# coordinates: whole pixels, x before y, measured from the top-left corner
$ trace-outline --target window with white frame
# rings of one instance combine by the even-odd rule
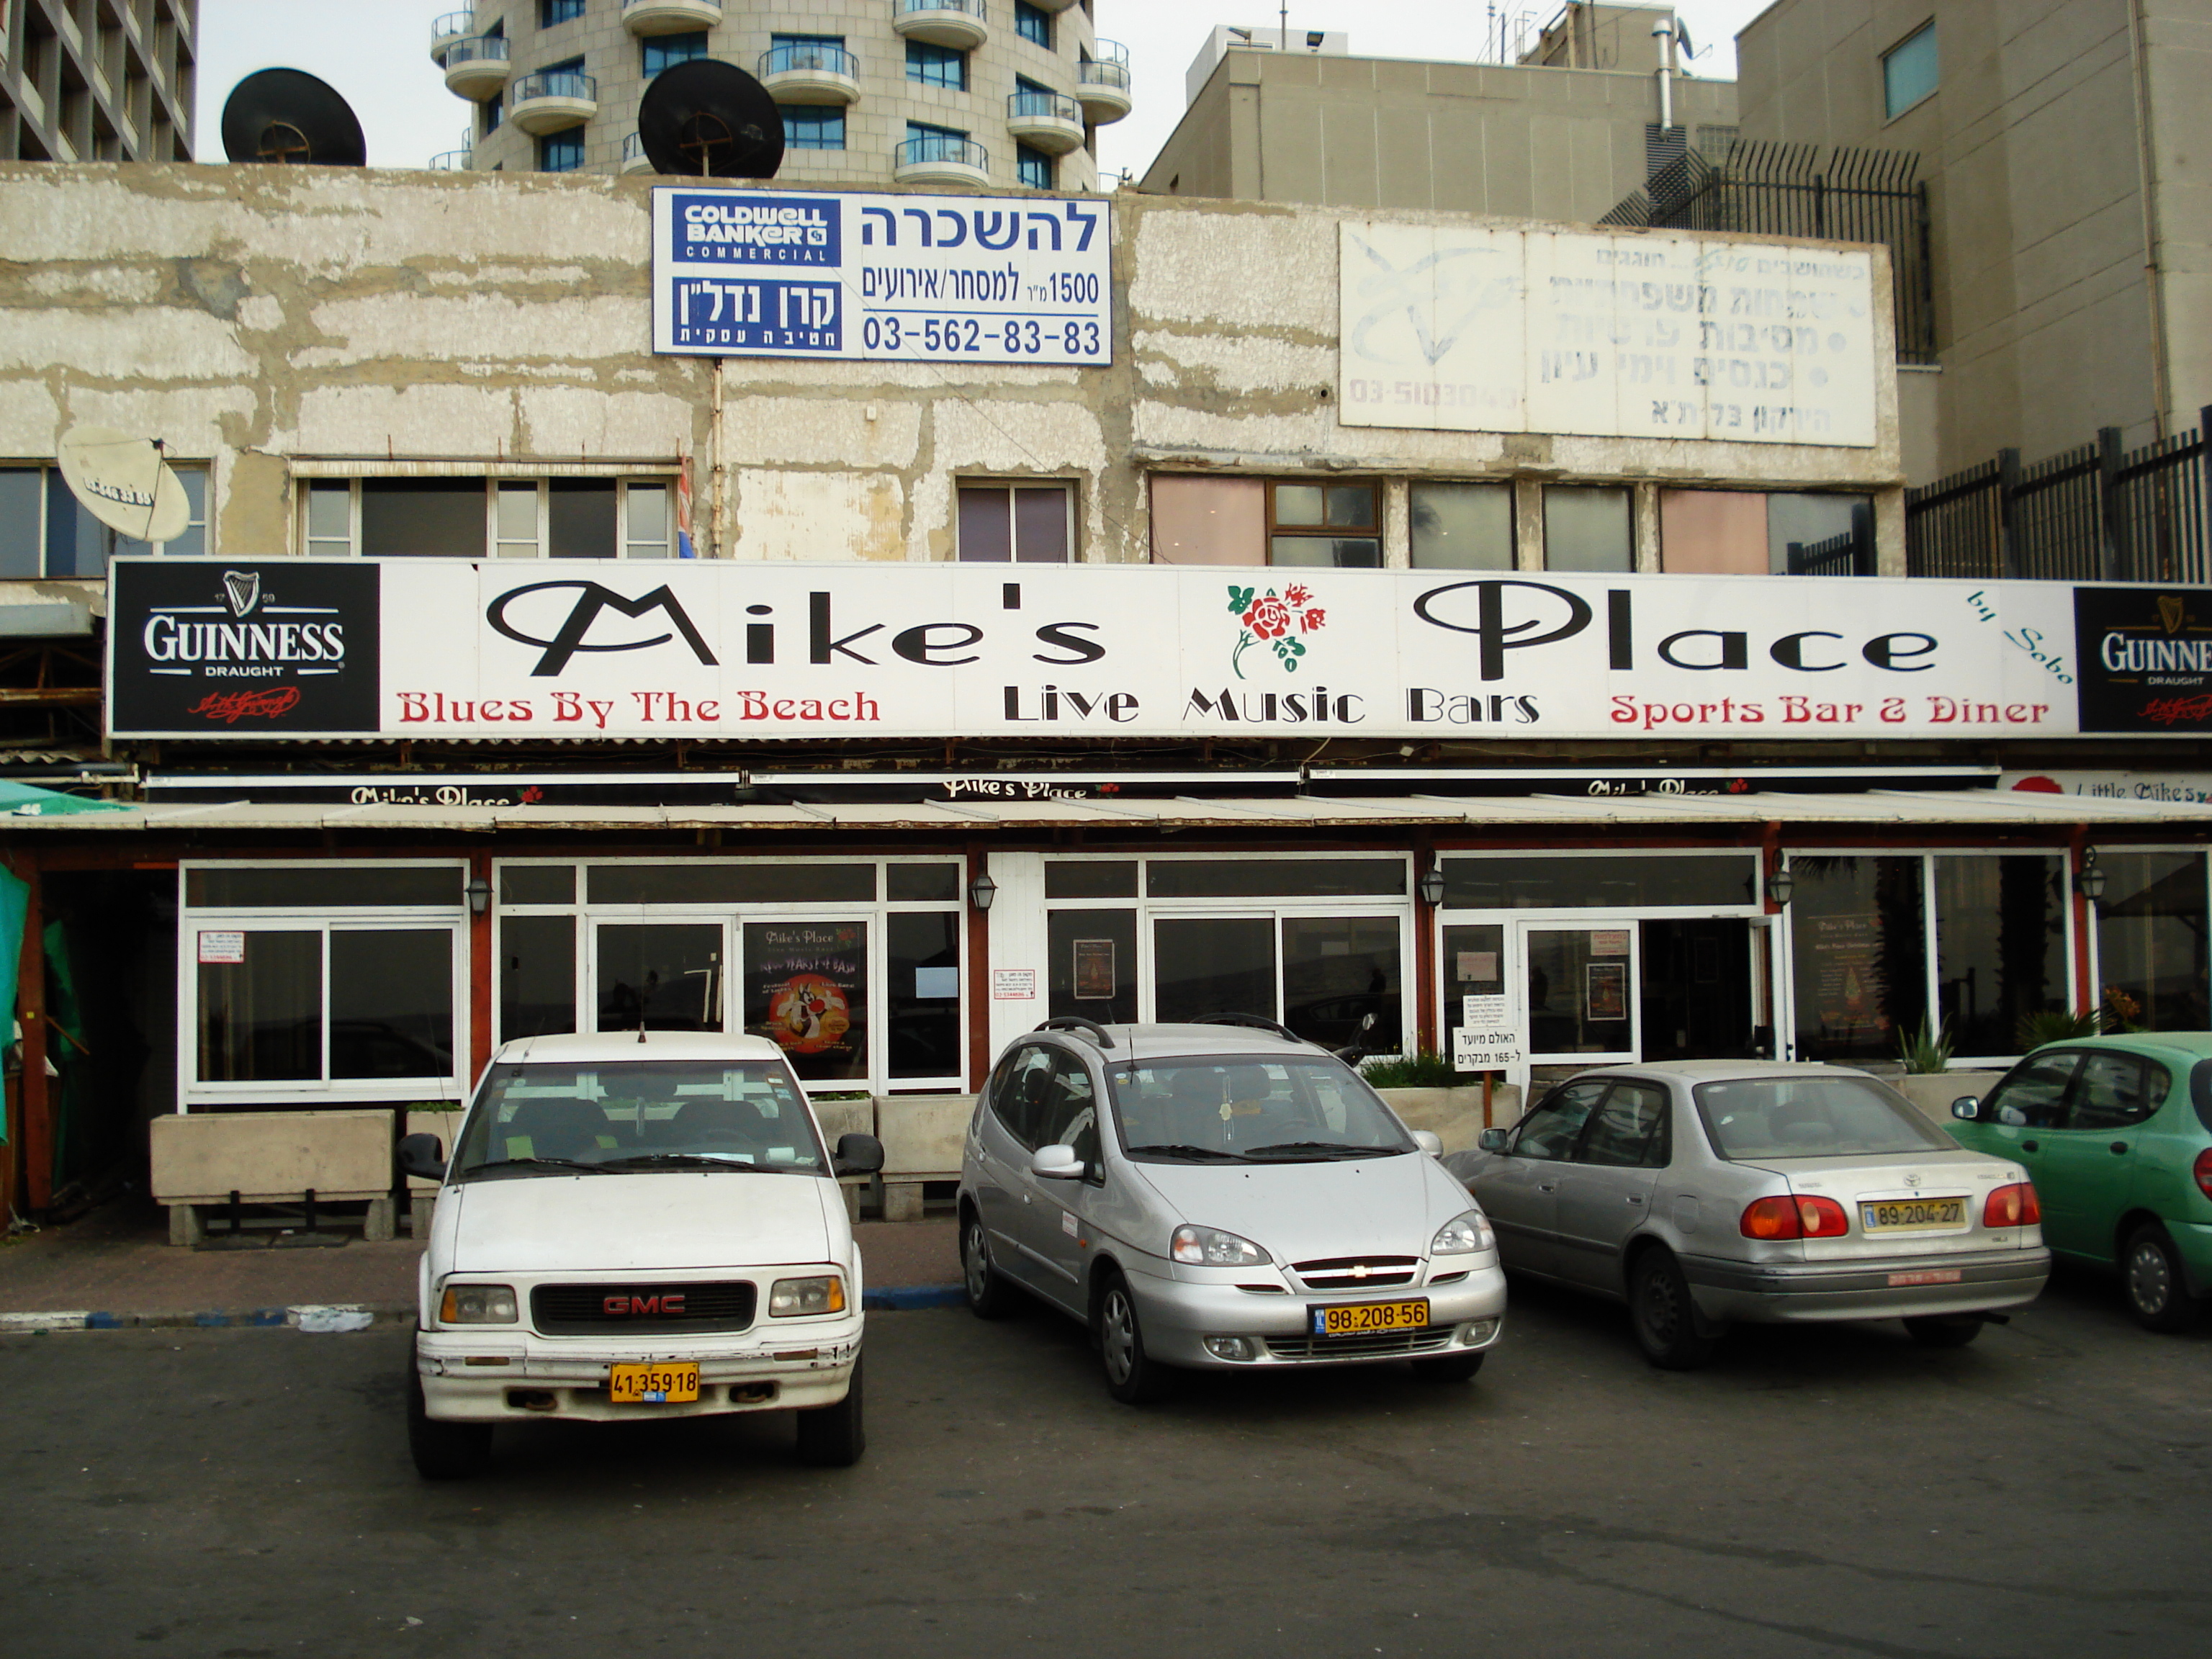
[[[100,578],[116,555],[166,554],[188,557],[210,552],[206,525],[208,470],[204,465],[173,464],[170,466],[185,490],[190,515],[185,531],[168,543],[146,544],[123,535],[96,519],[73,495],[58,466],[48,465],[0,465],[0,579]]]
[[[179,1077],[185,1102],[283,1101],[316,1096],[459,1097],[467,1062],[463,966],[465,866],[459,861],[351,863],[297,861],[283,864],[188,863],[181,869],[180,1025],[188,1040]]]
[[[675,478],[665,474],[630,477],[371,477],[303,479],[298,489],[300,542],[310,556],[570,558],[667,558],[675,551]]]

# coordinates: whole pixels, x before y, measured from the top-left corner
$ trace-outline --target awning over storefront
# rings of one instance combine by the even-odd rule
[[[1872,791],[1856,794],[1763,793],[1587,798],[1561,796],[1460,799],[1425,796],[1352,800],[1309,796],[1270,799],[1182,798],[1158,800],[1069,799],[906,803],[687,805],[665,806],[550,805],[483,805],[214,803],[136,805],[66,819],[10,818],[12,830],[64,829],[106,832],[338,831],[531,832],[715,830],[734,833],[801,830],[957,831],[1139,829],[1301,830],[1526,826],[1652,830],[1668,826],[1786,824],[1855,826],[1947,825],[1975,830],[2212,823],[2212,805],[2013,793]]]

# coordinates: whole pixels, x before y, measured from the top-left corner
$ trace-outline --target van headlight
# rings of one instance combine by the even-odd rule
[[[1495,1249],[1494,1235],[1483,1213],[1471,1209],[1445,1224],[1436,1234],[1430,1247],[1431,1255],[1480,1252]]]
[[[518,1322],[517,1302],[513,1286],[495,1284],[457,1284],[445,1287],[438,1316],[441,1324],[510,1324]]]
[[[1186,1224],[1176,1229],[1171,1237],[1170,1255],[1175,1261],[1185,1265],[1239,1267],[1267,1264],[1272,1259],[1267,1252],[1253,1242],[1225,1231]]]
[[[841,1276],[835,1274],[777,1280],[772,1286],[768,1310],[773,1317],[784,1317],[826,1315],[842,1312],[847,1305]]]

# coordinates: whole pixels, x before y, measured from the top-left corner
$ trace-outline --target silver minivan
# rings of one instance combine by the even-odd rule
[[[1410,1131],[1345,1063],[1267,1020],[1227,1015],[1200,1024],[1102,1026],[1083,1019],[1055,1018],[1011,1043],[994,1066],[966,1134],[958,1200],[963,1275],[969,1307],[985,1319],[1004,1313],[1015,1285],[1091,1326],[1111,1393],[1133,1405],[1160,1395],[1176,1367],[1236,1369],[1411,1361],[1417,1375],[1439,1382],[1470,1379],[1501,1332],[1505,1291],[1494,1241],[1483,1215],[1437,1161],[1436,1137]]]

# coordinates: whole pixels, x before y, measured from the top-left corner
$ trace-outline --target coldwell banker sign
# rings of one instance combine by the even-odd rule
[[[110,720],[117,737],[723,738],[1285,736],[1777,738],[2002,738],[2121,731],[2199,736],[2212,727],[2212,596],[2204,590],[1857,579],[1638,577],[1206,568],[611,562],[184,561],[118,559],[112,575]]]
[[[653,191],[653,350],[665,354],[1104,366],[1112,361],[1109,211],[1106,203],[1060,198],[792,192],[664,188]]]

